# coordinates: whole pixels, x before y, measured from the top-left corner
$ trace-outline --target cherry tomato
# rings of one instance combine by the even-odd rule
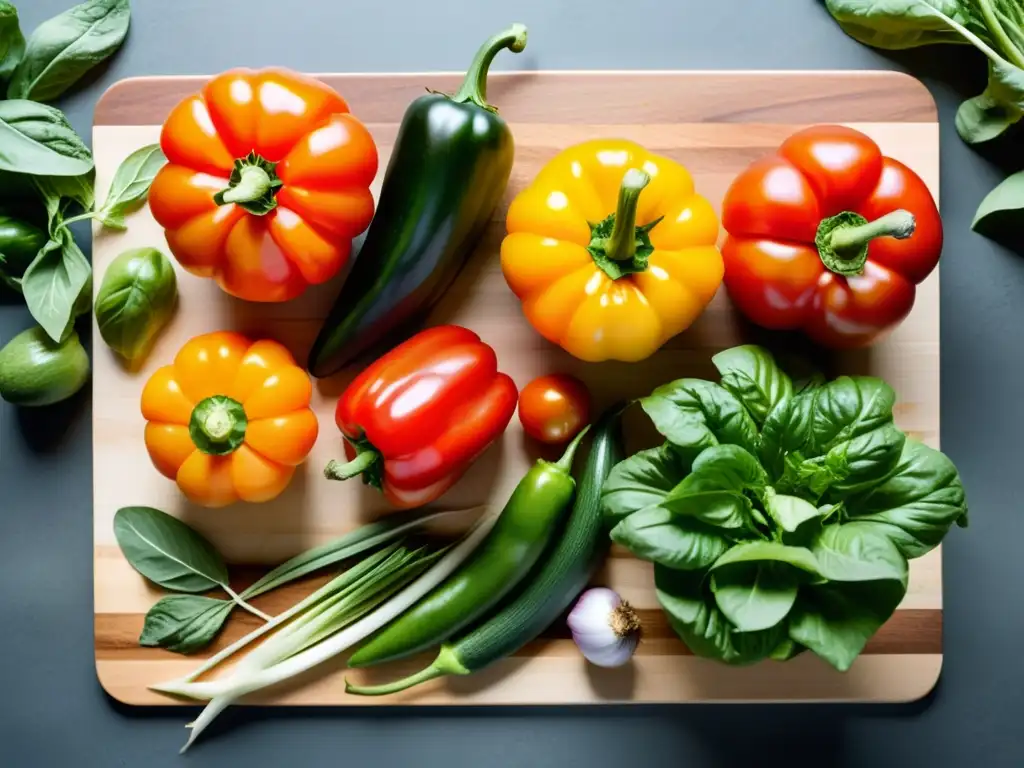
[[[591,402],[590,394],[583,382],[568,374],[551,374],[538,377],[530,382],[521,390],[518,403],[518,413],[525,432],[536,440],[549,444],[562,444],[573,438],[589,423]]]

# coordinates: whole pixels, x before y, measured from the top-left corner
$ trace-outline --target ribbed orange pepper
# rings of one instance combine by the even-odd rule
[[[167,477],[175,480],[183,493],[194,503],[208,507],[222,507],[238,501],[263,502],[278,496],[288,485],[296,469],[311,451],[318,434],[318,422],[310,406],[312,387],[308,374],[297,365],[289,350],[272,340],[253,341],[235,332],[212,332],[187,341],[170,364],[155,371],[145,385],[141,399],[142,416],[146,419],[145,442],[154,466]]]
[[[501,245],[501,268],[511,289],[520,298],[527,320],[547,339],[584,361],[638,361],[651,355],[669,339],[689,327],[716,294],[723,277],[723,259],[716,246],[719,230],[718,218],[709,202],[695,191],[692,177],[683,166],[627,140],[604,139],[584,142],[560,152],[512,202],[506,220],[508,234]]]
[[[221,74],[175,106],[162,127],[160,145],[169,162],[155,176],[149,195],[150,212],[165,231],[169,248],[182,267],[197,275],[214,278],[229,294],[251,301],[278,302],[296,298],[308,285],[322,283],[336,274],[349,259],[352,239],[369,225],[375,206],[369,187],[378,171],[378,151],[368,130],[350,111],[345,99],[321,81],[288,70],[271,68],[262,70],[235,69]]]

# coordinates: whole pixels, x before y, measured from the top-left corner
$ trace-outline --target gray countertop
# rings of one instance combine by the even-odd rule
[[[981,91],[984,75],[981,57],[945,52],[887,58],[846,38],[816,0],[631,0],[615,12],[613,0],[447,0],[446,5],[399,0],[173,0],[134,0],[130,39],[112,64],[63,103],[78,131],[88,137],[94,102],[118,78],[135,75],[213,73],[237,65],[278,64],[313,72],[463,69],[478,40],[514,20],[530,26],[528,51],[498,60],[496,68],[907,69],[925,80],[939,104],[942,127],[942,208],[948,237],[942,261],[942,446],[960,468],[972,510],[971,528],[951,534],[944,548],[945,660],[940,686],[925,701],[906,706],[710,706],[417,710],[235,708],[187,758],[178,757],[188,709],[131,710],[108,699],[96,681],[93,659],[90,405],[86,395],[39,413],[20,412],[0,402],[0,671],[4,696],[0,711],[0,765],[22,768],[75,766],[380,765],[506,766],[591,765],[759,765],[771,754],[790,766],[1024,765],[1024,736],[1018,721],[1024,708],[1024,669],[1017,651],[1024,634],[1022,528],[1020,425],[1024,424],[1020,319],[1024,310],[1024,258],[968,230],[979,200],[1003,174],[998,160],[980,155],[960,142],[951,123],[960,97]],[[17,1],[26,29],[71,5],[73,0]],[[22,305],[0,302],[0,344],[31,323]]]

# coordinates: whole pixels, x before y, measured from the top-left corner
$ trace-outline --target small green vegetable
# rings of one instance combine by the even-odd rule
[[[121,45],[127,34],[130,21],[130,0],[88,0],[42,23],[29,37],[23,58],[14,72],[8,87],[8,99],[32,99],[38,101],[50,101],[61,95],[97,64],[110,57]]]
[[[409,656],[447,639],[482,616],[519,583],[534,565],[555,533],[560,519],[572,501],[576,484],[570,473],[574,455],[587,429],[584,429],[570,444],[557,464],[539,459],[517,485],[503,510],[493,531],[472,559],[427,597],[358,649],[349,659],[349,667],[362,667]]]
[[[10,403],[21,406],[46,406],[65,400],[79,391],[89,378],[89,359],[76,334],[72,333],[61,343],[53,342],[40,327],[34,327],[15,336],[0,351],[0,397]]]
[[[11,3],[4,0],[0,0],[0,81],[7,81],[24,56],[25,48],[25,40],[20,28],[17,10]]]
[[[563,530],[558,531],[539,568],[528,576],[525,587],[497,613],[458,638],[444,643],[434,662],[423,670],[396,682],[375,686],[359,686],[346,682],[346,692],[362,695],[382,695],[397,692],[445,675],[465,675],[485,668],[491,664],[512,654],[537,636],[560,617],[590,580],[603,560],[608,548],[600,505],[601,488],[612,468],[622,458],[621,407],[617,405],[605,412],[595,425],[593,439],[572,510]]]
[[[0,169],[24,174],[58,176],[78,176],[92,170],[94,165],[91,153],[69,124],[63,112],[54,107],[22,99],[0,101]]]
[[[0,213],[0,279],[14,290],[21,292],[21,279],[28,267],[48,240],[46,233],[33,225],[11,216]]]
[[[722,383],[687,378],[664,385],[639,402],[667,442],[626,459],[613,469],[602,493],[612,539],[654,565],[657,595],[672,627],[694,653],[732,664],[749,664],[767,658],[787,660],[807,648],[840,670],[848,669],[869,639],[896,609],[907,589],[908,559],[921,556],[937,546],[954,524],[967,527],[967,506],[962,485],[954,465],[939,452],[907,437],[893,422],[894,391],[874,377],[809,378],[810,385],[796,386],[765,349],[744,345],[714,356]]]
[[[129,361],[139,360],[147,354],[160,331],[166,326],[174,311],[177,298],[177,282],[173,266],[166,256],[155,248],[139,248],[126,251],[115,258],[106,269],[95,302],[95,313],[100,334],[109,347]]]

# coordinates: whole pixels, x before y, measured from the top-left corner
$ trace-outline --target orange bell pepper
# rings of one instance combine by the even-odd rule
[[[169,162],[156,174],[148,197],[153,216],[164,229],[170,250],[183,267],[196,275],[213,278],[230,294],[250,301],[277,302],[296,298],[308,285],[322,283],[336,274],[349,259],[352,239],[368,227],[375,205],[369,188],[378,170],[378,153],[371,135],[336,92],[318,80],[282,69],[235,69],[215,77],[198,93],[187,97],[173,109],[163,125],[160,145]]]
[[[607,360],[638,361],[650,356],[669,339],[689,327],[716,294],[723,277],[723,259],[716,246],[719,229],[717,217],[710,203],[696,192],[689,172],[682,166],[627,140],[591,140],[560,152],[512,202],[506,220],[508,234],[501,244],[501,267],[509,286],[520,299],[528,321],[546,338],[580,359],[591,362]]]
[[[310,378],[296,363],[290,352],[274,340],[253,341],[235,332],[216,332],[195,337],[182,346],[172,364],[159,368],[147,381],[141,397],[141,413],[146,420],[145,443],[154,466],[165,476],[176,481],[183,493],[193,502],[206,507],[222,507],[238,501],[263,502],[278,496],[289,484],[297,466],[305,460],[318,436],[318,422],[310,406],[312,387]]]

